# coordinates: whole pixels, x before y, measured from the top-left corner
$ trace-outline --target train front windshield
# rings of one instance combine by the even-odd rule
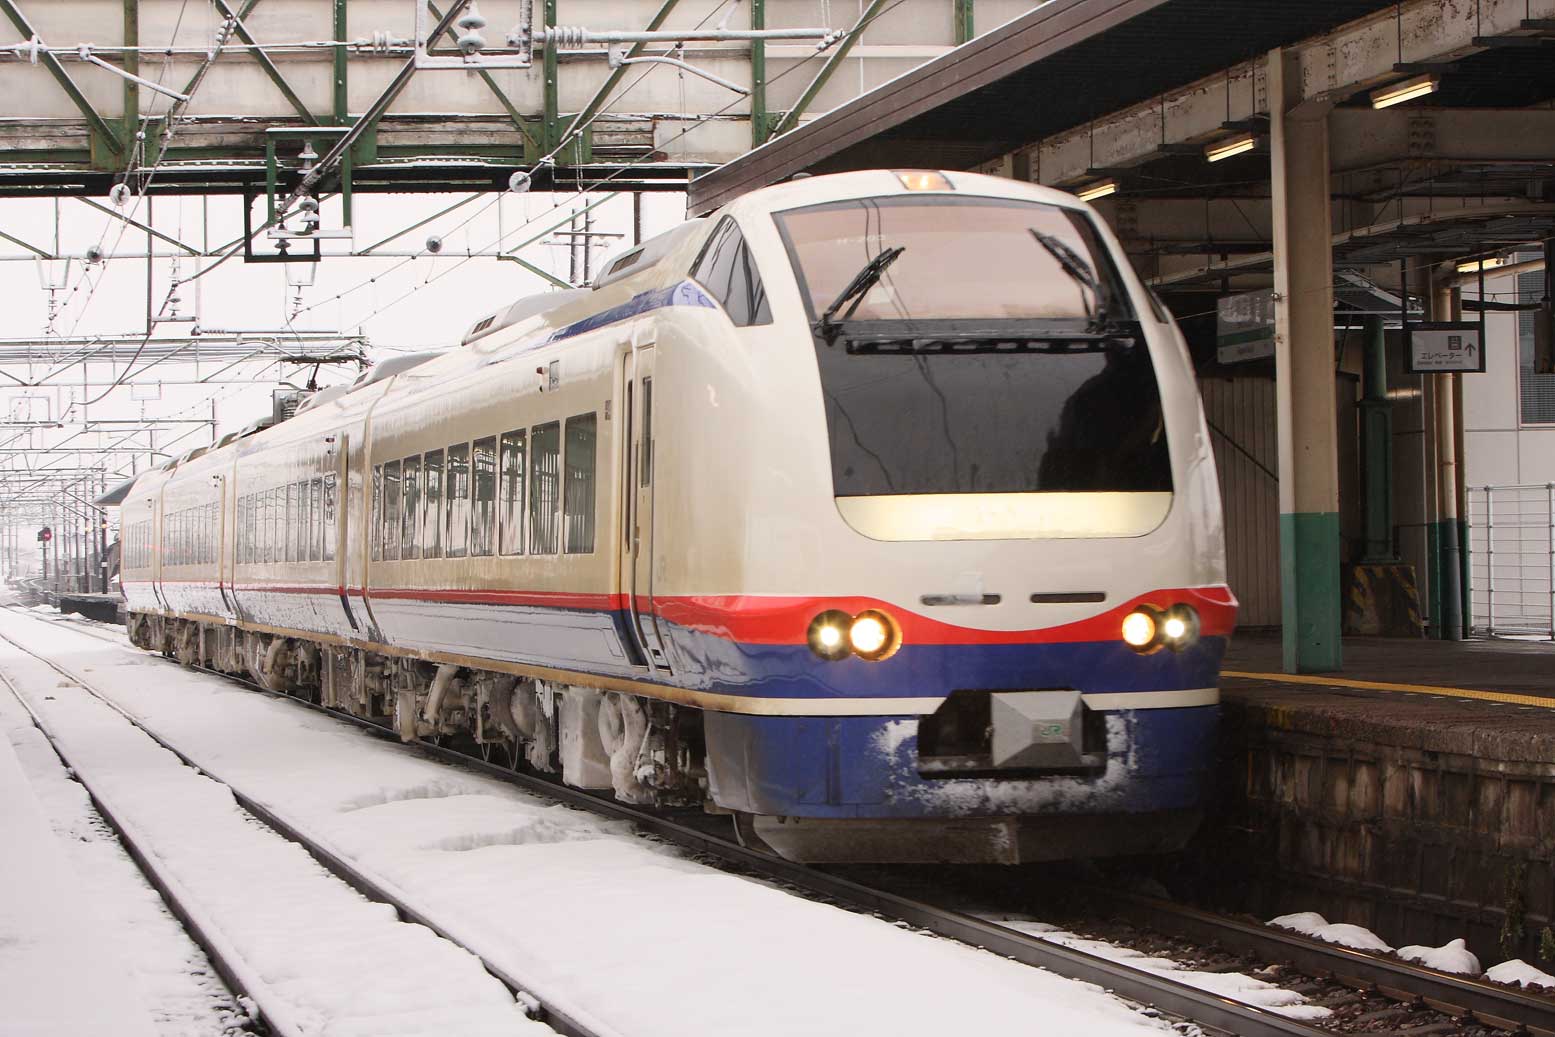
[[[1145,340],[1110,256],[1085,214],[1038,202],[951,195],[908,195],[828,203],[774,214],[809,309],[825,401],[835,492],[838,497],[927,494],[1171,493],[1172,481],[1160,395]]]

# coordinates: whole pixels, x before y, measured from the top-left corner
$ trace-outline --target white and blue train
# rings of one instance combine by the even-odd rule
[[[123,504],[124,582],[134,643],[391,724],[406,738],[463,738],[489,754],[639,803],[697,805],[734,815],[741,834],[795,860],[1010,861],[1168,850],[1186,841],[1204,804],[1216,726],[1219,668],[1237,606],[1226,584],[1218,487],[1190,360],[1181,337],[1096,214],[1069,194],[961,172],[869,171],[810,178],[756,191],[620,255],[592,287],[525,298],[478,321],[455,350],[383,363],[349,388],[321,391],[289,421],[232,435],[139,478]]]

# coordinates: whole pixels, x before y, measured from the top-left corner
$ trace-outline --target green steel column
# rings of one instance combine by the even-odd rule
[[[1363,561],[1371,563],[1396,561],[1392,539],[1393,525],[1392,475],[1393,447],[1391,404],[1387,395],[1387,370],[1384,322],[1380,314],[1365,317],[1365,337],[1364,396],[1361,407],[1364,485],[1365,489],[1365,548]]]
[[[349,120],[347,70],[348,52],[344,45],[334,47],[332,78],[333,82],[333,113],[335,125],[347,125]],[[334,40],[343,42],[348,39],[347,16],[347,0],[333,0],[333,26]]]
[[[1277,409],[1279,446],[1282,619],[1285,672],[1297,673],[1339,670],[1342,661],[1340,571],[1341,566],[1334,355],[1330,183],[1327,107],[1305,103],[1296,54],[1276,49],[1268,58],[1272,127],[1272,198],[1275,256]]]
[[[558,87],[558,47],[549,38],[543,53],[544,129],[543,136],[547,150],[554,147],[560,138]],[[557,23],[557,0],[544,0],[543,13],[544,26],[548,29],[554,28]]]
[[[766,90],[767,83],[765,57],[765,41],[757,39],[751,42],[751,117],[752,147],[758,147],[766,141],[768,134],[768,120]],[[751,30],[765,30],[765,0],[751,0]]]
[[[139,46],[138,20],[138,0],[123,0],[123,44],[126,49],[123,54],[123,69],[131,75],[139,75],[139,51],[131,49]],[[139,117],[139,86],[126,78],[123,89],[124,105],[123,118],[124,134],[129,147],[133,150]]]
[[[974,20],[974,0],[954,0],[953,11],[953,28],[954,42],[958,45],[968,42],[975,37]]]
[[[1434,374],[1438,474],[1437,479],[1437,517],[1441,583],[1441,610],[1440,637],[1445,640],[1461,640],[1463,636],[1463,616],[1461,590],[1461,555],[1459,533],[1458,492],[1459,472],[1457,428],[1459,409],[1456,403],[1458,374]],[[1444,279],[1436,285],[1434,311],[1437,319],[1451,321],[1461,316],[1461,297],[1450,281]]]

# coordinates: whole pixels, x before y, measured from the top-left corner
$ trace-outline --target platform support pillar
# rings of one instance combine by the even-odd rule
[[[1276,300],[1276,379],[1279,455],[1282,621],[1285,672],[1296,673],[1338,671],[1342,663],[1340,571],[1341,566],[1333,312],[1328,105],[1307,103],[1302,95],[1299,65],[1295,53],[1276,49],[1268,57],[1272,126],[1271,160]]]
[[[1365,542],[1364,563],[1382,563],[1396,560],[1393,542],[1392,457],[1393,447],[1391,403],[1388,398],[1385,323],[1380,315],[1371,315],[1364,318],[1365,339],[1364,396],[1361,407],[1364,482],[1365,488]]]

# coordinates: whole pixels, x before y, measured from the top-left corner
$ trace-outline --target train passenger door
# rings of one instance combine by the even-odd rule
[[[653,347],[651,343],[626,352],[623,370],[622,411],[626,424],[623,436],[622,492],[623,508],[622,534],[623,538],[621,582],[636,646],[651,670],[669,670],[657,618],[653,610],[652,562],[653,558],[654,433],[653,422]]]
[[[233,582],[232,567],[228,565],[229,551],[235,560],[235,524],[228,522],[228,487],[235,484],[236,472],[234,465],[232,474],[220,473],[214,476],[213,480],[219,491],[218,526],[216,541],[216,560],[218,592],[227,616],[235,620],[236,614],[233,596],[228,595]],[[236,493],[232,494],[234,511]]]
[[[334,438],[328,458],[323,483],[326,521],[333,519],[333,527],[326,527],[326,560],[334,560],[334,581],[345,616],[352,630],[359,630],[359,624],[353,612],[348,593],[349,527],[349,513],[347,488],[349,484],[349,434],[342,429]]]

